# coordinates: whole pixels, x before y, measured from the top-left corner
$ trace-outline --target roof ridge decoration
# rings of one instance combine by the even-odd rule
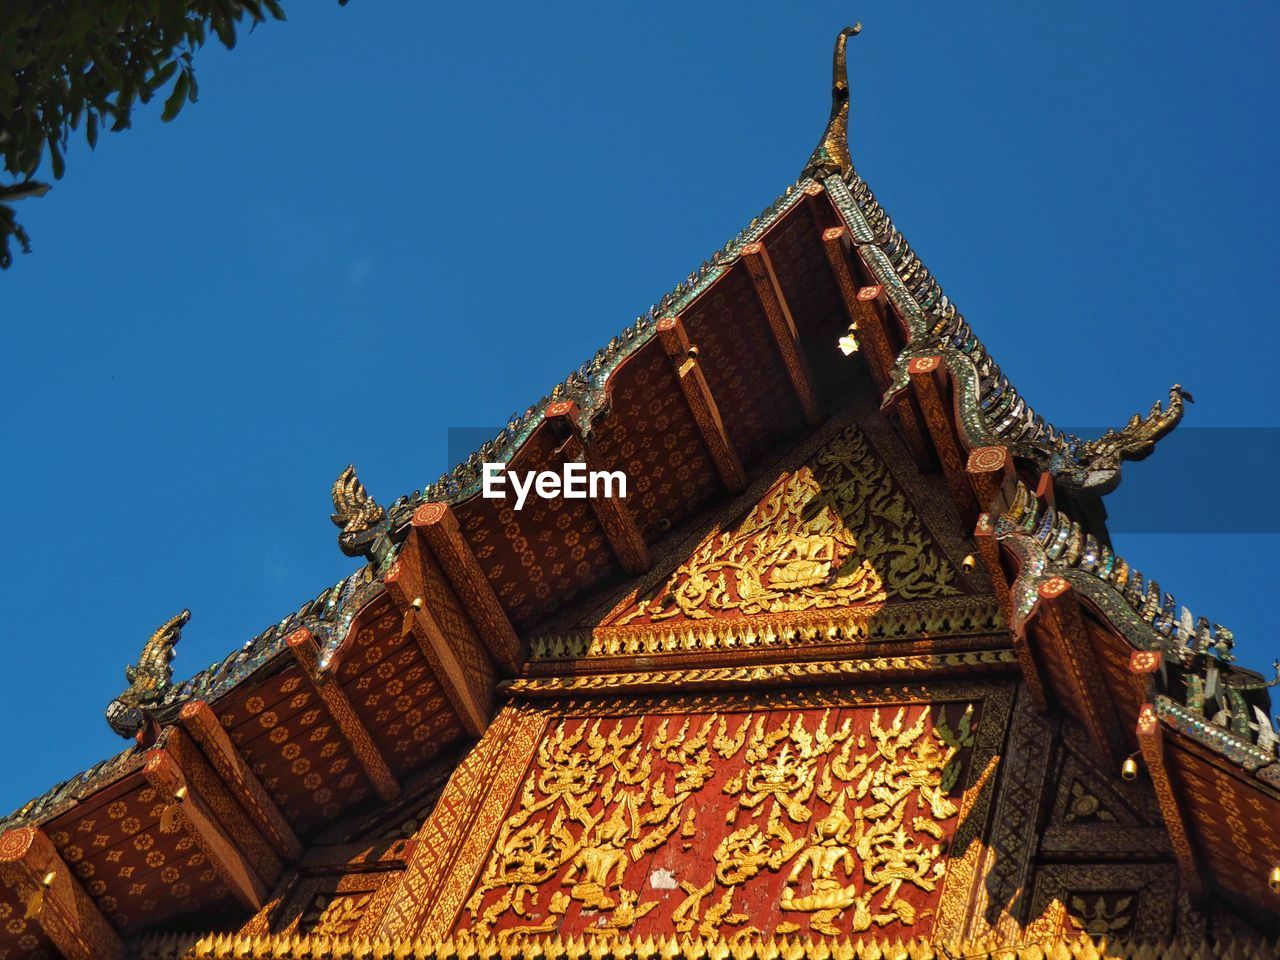
[[[859,22],[840,31],[835,42],[832,75],[832,107],[827,126],[820,141],[805,167],[802,176],[808,178],[821,179],[834,175],[844,175],[854,170],[848,144],[848,120],[850,108],[850,89],[848,80],[846,48],[848,39],[860,33],[863,25]]]
[[[343,552],[350,556],[360,556],[369,552],[387,517],[386,512],[367,492],[357,475],[353,464],[349,464],[335,480],[330,490],[335,512],[331,516],[332,522],[340,528],[339,543]]]
[[[590,433],[592,416],[604,403],[604,387],[611,373],[654,335],[656,321],[690,303],[737,261],[742,247],[756,240],[801,198],[804,186],[821,181],[849,227],[856,244],[908,326],[909,341],[897,360],[886,404],[910,383],[906,366],[913,357],[942,355],[957,386],[957,409],[962,432],[969,447],[999,445],[1054,472],[1065,487],[1101,496],[1119,484],[1121,462],[1144,459],[1180,420],[1190,394],[1175,384],[1167,408],[1157,403],[1145,418],[1135,414],[1124,428],[1090,441],[1059,431],[1032,410],[1007,379],[856,172],[848,146],[849,90],[846,43],[863,29],[859,22],[837,34],[832,58],[832,106],[826,129],[798,180],[741,231],[540,400],[512,416],[500,433],[432,483],[394,501],[386,511],[371,500],[349,466],[334,483],[335,523],[344,528],[338,539],[344,552],[384,563],[418,506],[431,501],[458,503],[478,493],[483,462],[508,462],[540,422],[548,404],[570,399],[579,405],[584,433]]]
[[[107,712],[108,721],[119,736],[133,738],[145,721],[144,713],[163,721],[174,716],[184,703],[195,698],[214,699],[233,687],[265,664],[284,648],[287,636],[296,629],[306,627],[320,640],[322,660],[326,660],[340,643],[356,614],[384,589],[377,568],[367,564],[344,578],[228,654],[225,658],[178,684],[172,683],[172,671],[166,660],[163,668],[155,667],[159,662],[152,651],[156,638],[182,615],[166,623],[147,643],[138,667],[146,663],[142,677],[159,677],[158,668],[166,674],[156,686],[148,686],[145,699],[132,687],[110,703]],[[168,661],[172,659],[179,632],[191,615],[185,610],[186,618],[178,625],[168,648]]]
[[[416,509],[427,502],[459,503],[480,492],[482,465],[486,462],[509,462],[543,418],[546,408],[557,401],[573,401],[579,406],[582,433],[590,434],[592,417],[606,402],[605,386],[611,373],[655,335],[658,320],[680,311],[728,271],[738,260],[743,247],[759,239],[767,229],[804,197],[804,189],[814,181],[803,177],[792,184],[745,227],[659,300],[523,413],[515,412],[497,435],[429,485],[396,499],[376,521],[372,511],[348,530],[345,509],[355,508],[361,494],[380,511],[361,484],[348,495],[347,487],[355,469],[349,466],[336,480],[332,490],[335,507],[334,523],[343,528],[339,535],[339,545],[347,555],[367,557],[377,565],[389,562]]]
[[[955,404],[962,436],[969,447],[1002,446],[1052,472],[1066,489],[1102,496],[1118,486],[1122,461],[1145,459],[1180,420],[1191,394],[1174,384],[1167,408],[1157,403],[1145,417],[1134,415],[1125,427],[1090,441],[1057,429],[1033,411],[992,358],[953,303],[876,200],[874,194],[854,168],[847,142],[850,99],[846,51],[847,40],[861,31],[861,23],[839,32],[833,55],[832,110],[826,129],[803,174],[821,181],[844,218],[859,251],[908,327],[908,341],[896,362],[885,403],[909,386],[908,363],[912,358],[939,356],[945,363],[955,385]]]
[[[108,722],[116,733],[127,738],[133,737],[141,730],[152,708],[160,703],[171,685],[173,673],[171,662],[175,655],[175,647],[181,636],[182,628],[190,621],[190,610],[184,609],[159,627],[150,637],[144,646],[136,664],[125,667],[125,676],[130,686],[107,706],[106,715]]]
[[[163,724],[175,718],[183,705],[193,699],[215,700],[256,672],[286,648],[286,638],[297,628],[306,627],[320,640],[322,662],[341,642],[358,612],[385,589],[373,565],[364,565],[291,613],[230,652],[227,656],[181,683],[167,683],[147,705],[147,712]],[[141,762],[136,743],[51,788],[8,815],[0,818],[0,830],[28,823],[45,822],[104,782],[114,781]],[[133,740],[142,723],[128,732],[112,723],[113,729],[122,736]],[[117,702],[129,699],[123,694],[108,707],[108,722]]]
[[[1019,560],[1020,574],[1011,587],[1012,629],[1022,634],[1037,600],[1039,585],[1053,578],[1063,578],[1107,618],[1135,650],[1160,652],[1168,669],[1157,675],[1157,712],[1191,737],[1280,787],[1280,735],[1270,715],[1269,687],[1280,684],[1280,661],[1275,662],[1276,677],[1269,681],[1254,671],[1234,665],[1234,634],[1224,626],[1194,615],[1151,578],[1146,578],[1052,503],[1044,503],[1018,480],[1006,507],[994,519],[986,513],[979,520],[979,532],[993,534]]]
[[[728,271],[739,259],[742,248],[757,240],[805,195],[803,190],[814,181],[802,177],[790,186],[732,238],[593,355],[524,412],[514,412],[496,436],[424,488],[396,498],[379,519],[347,529],[343,508],[356,501],[347,499],[348,470],[354,476],[353,466],[343,471],[332,486],[335,508],[334,523],[344,529],[339,535],[339,545],[347,555],[367,557],[376,564],[386,564],[394,555],[394,544],[402,539],[415,510],[426,502],[459,503],[480,492],[482,465],[486,462],[508,463],[542,420],[547,407],[559,401],[573,401],[579,406],[582,433],[590,434],[592,416],[606,404],[605,386],[611,373],[655,335],[658,320],[680,311]],[[344,500],[339,504],[339,486]],[[369,497],[361,484],[359,492]]]
[[[803,189],[820,178],[857,244],[910,328],[911,337],[896,366],[895,392],[906,384],[906,364],[910,357],[942,353],[960,392],[957,400],[962,432],[971,446],[1000,445],[1052,467],[1063,481],[1094,492],[1104,493],[1118,482],[1119,461],[1143,456],[1180,420],[1185,392],[1175,388],[1167,411],[1157,406],[1149,417],[1094,442],[1059,433],[1024,404],[853,168],[847,144],[849,101],[845,46],[858,27],[841,30],[833,59],[833,105],[828,125],[802,176],[729,241],[540,400],[512,417],[498,435],[433,483],[396,500],[385,510],[372,499],[349,466],[334,485],[335,521],[341,527],[340,542],[373,560],[191,678],[175,685],[167,675],[147,706],[162,723],[192,698],[213,699],[227,692],[272,660],[283,649],[287,634],[304,625],[320,638],[322,661],[341,641],[356,613],[383,590],[381,574],[395,554],[392,542],[408,525],[415,509],[427,501],[460,502],[478,491],[482,462],[508,461],[541,421],[547,405],[570,398],[581,407],[583,430],[589,432],[591,416],[604,403],[604,386],[613,371],[653,336],[657,321],[694,300],[738,260],[742,246],[757,240],[804,196]],[[1,823],[35,822],[137,759],[133,747],[48,790]],[[127,703],[135,694],[132,687],[113,702]],[[131,715],[123,729],[134,729]]]

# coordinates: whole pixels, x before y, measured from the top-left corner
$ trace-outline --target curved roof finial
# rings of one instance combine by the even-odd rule
[[[852,171],[853,167],[848,145],[848,120],[850,99],[846,55],[846,45],[849,38],[858,34],[862,27],[860,22],[851,27],[845,27],[837,36],[833,56],[832,103],[830,118],[821,140],[802,172],[802,176],[820,179],[833,175],[843,176]]]
[[[125,667],[125,675],[130,687],[110,703],[107,709],[107,721],[119,735],[126,738],[132,738],[146,724],[147,710],[160,704],[172,684],[173,671],[170,664],[175,654],[174,648],[180,639],[182,628],[189,622],[191,615],[189,609],[184,609],[158,628],[145,644],[137,664]]]

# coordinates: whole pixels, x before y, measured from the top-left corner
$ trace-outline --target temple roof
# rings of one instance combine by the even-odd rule
[[[475,676],[517,676],[526,657],[521,641],[571,601],[648,568],[650,549],[709,504],[741,492],[751,471],[821,422],[823,405],[847,399],[868,380],[920,468],[943,474],[959,515],[998,550],[983,557],[1004,588],[1009,622],[1020,643],[1037,645],[1049,582],[1072,586],[1104,634],[1134,654],[1160,654],[1147,689],[1099,687],[1115,734],[1099,731],[1103,749],[1123,751],[1136,734],[1126,710],[1147,706],[1171,743],[1189,743],[1197,761],[1219,766],[1280,804],[1280,756],[1264,679],[1230,662],[1231,632],[1191,614],[1115,556],[1096,501],[1119,482],[1121,461],[1143,458],[1181,418],[1187,394],[1175,385],[1167,402],[1101,438],[1087,441],[1054,428],[1013,387],[853,167],[845,140],[850,104],[845,58],[849,29],[836,42],[831,121],[802,176],[723,247],[491,440],[435,482],[380,508],[348,469],[333,486],[340,548],[369,562],[213,665],[180,684],[163,679],[138,702],[137,744],[45,793],[0,822],[0,830],[51,825],[107,789],[145,791],[160,780],[150,764],[176,723],[213,736],[193,718],[207,705],[234,736],[249,701],[271,683],[278,699],[310,682],[319,698],[329,677],[356,676],[355,645],[367,649],[371,665],[414,653],[409,638],[423,597],[404,580],[435,585],[437,620],[459,625],[479,660],[450,665],[423,659],[449,714],[434,745],[442,749],[477,731],[488,694],[469,689]],[[637,494],[630,502],[508,518],[478,496],[481,463],[497,460],[526,468],[555,464],[569,449],[614,465],[652,441],[650,403],[669,403],[657,414],[672,435],[686,437],[677,457],[635,459]],[[380,726],[368,739],[373,759],[359,757],[371,795],[387,796],[424,755],[382,772],[377,756],[390,748]],[[1056,648],[1048,641],[1024,663],[1027,679],[1053,692]],[[573,563],[548,553],[565,530],[587,547]],[[326,803],[292,812],[289,829],[324,819]],[[1219,884],[1233,890],[1230,870],[1253,866],[1238,864],[1213,869]],[[841,337],[863,360],[842,359],[835,346]],[[503,541],[501,530],[515,530],[525,548]],[[287,828],[275,846],[289,850]],[[385,724],[371,712],[364,726]]]

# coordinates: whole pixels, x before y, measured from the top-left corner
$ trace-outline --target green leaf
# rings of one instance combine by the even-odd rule
[[[90,110],[87,115],[86,126],[86,139],[91,149],[95,149],[98,136],[98,112]]]
[[[165,84],[173,75],[177,69],[178,65],[176,60],[172,60],[160,68],[146,83],[145,87],[148,93],[153,93]]]
[[[51,134],[48,140],[52,169],[55,179],[62,179],[65,172],[65,162],[57,139]]]
[[[185,101],[189,91],[190,81],[189,75],[184,71],[179,76],[169,96],[166,100],[161,117],[163,122],[170,122],[178,115]]]

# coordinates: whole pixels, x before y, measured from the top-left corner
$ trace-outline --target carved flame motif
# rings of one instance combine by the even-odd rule
[[[173,673],[171,665],[182,629],[190,621],[191,611],[184,609],[161,625],[151,636],[144,646],[137,664],[125,667],[125,677],[131,686],[108,704],[106,715],[109,724],[118,735],[130,739],[141,729],[145,721],[145,710],[160,703],[171,686]]]
[[[315,897],[308,911],[302,916],[300,928],[318,936],[347,936],[355,931],[373,897],[372,893],[337,895],[322,894]]]
[[[343,534],[356,534],[366,531],[384,519],[386,515],[382,507],[369,495],[356,474],[354,466],[349,464],[340,474],[330,490],[335,512],[331,516],[332,523],[341,528]]]
[[[954,568],[928,538],[921,520],[859,429],[850,425],[806,466],[782,477],[736,527],[710,534],[668,580],[609,626],[642,622],[657,623],[676,617],[692,619],[823,609],[852,604],[956,595]]]
[[[903,707],[781,711],[751,714],[562,721],[542,741],[516,808],[502,825],[485,871],[466,908],[471,930],[501,938],[554,931],[599,936],[669,932],[731,937],[801,929],[830,936],[897,925],[925,935],[946,862],[945,844],[957,821],[960,772],[975,734],[971,707]]]

